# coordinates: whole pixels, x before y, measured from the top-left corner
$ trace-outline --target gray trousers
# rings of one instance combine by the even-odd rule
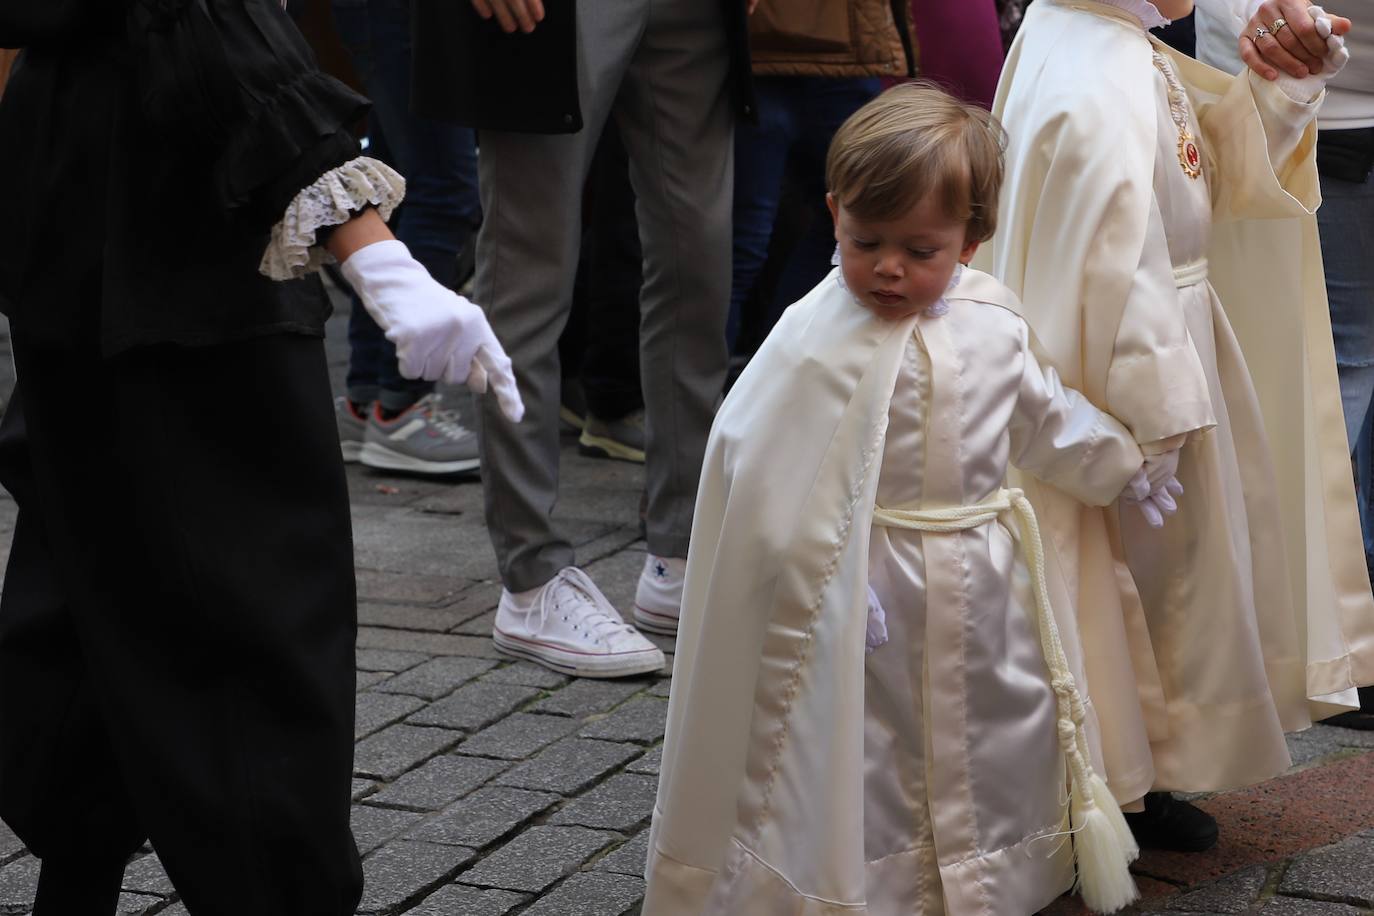
[[[644,258],[640,337],[642,378],[647,418],[647,535],[649,551],[659,556],[686,557],[704,447],[728,363],[724,331],[730,293],[733,112],[728,83],[729,53],[722,9],[714,0],[582,0],[577,4],[579,88],[585,127],[577,134],[553,136],[485,131],[480,134],[480,187],[484,220],[478,242],[475,296],[511,357],[527,410],[523,422],[514,426],[500,415],[492,398],[482,398],[481,439],[487,522],[505,587],[515,592],[536,588],[574,561],[573,545],[556,531],[551,518],[558,490],[560,373],[557,343],[569,313],[580,242],[580,215],[584,181],[604,124],[614,114],[628,152]]]

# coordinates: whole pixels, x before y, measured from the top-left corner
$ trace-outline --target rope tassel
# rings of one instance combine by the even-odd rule
[[[1023,533],[1023,543],[1033,584],[1038,629],[1058,708],[1058,732],[1070,779],[1070,816],[1077,877],[1076,888],[1089,908],[1102,914],[1118,911],[1138,898],[1138,891],[1129,871],[1129,864],[1136,859],[1140,851],[1116,802],[1104,780],[1094,772],[1083,726],[1087,713],[1064,651],[1050,602],[1043,543],[1032,506],[1020,489],[1002,489],[980,504],[931,510],[892,510],[876,507],[873,522],[886,526],[933,532],[955,532],[976,528],[1014,511]]]

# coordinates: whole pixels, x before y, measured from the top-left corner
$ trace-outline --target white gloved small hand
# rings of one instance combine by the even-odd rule
[[[1175,477],[1178,469],[1180,454],[1180,450],[1176,448],[1157,454],[1145,456],[1142,469],[1145,473],[1152,492],[1159,490],[1169,478]]]
[[[1312,17],[1316,31],[1327,42],[1327,52],[1322,71],[1299,79],[1280,70],[1276,83],[1287,96],[1297,102],[1307,103],[1316,98],[1330,80],[1340,72],[1348,61],[1350,56],[1343,37],[1333,34],[1331,20],[1323,7],[1314,4],[1307,9],[1308,14]]]
[[[396,345],[399,370],[406,377],[465,384],[476,393],[484,393],[490,384],[504,416],[517,423],[525,412],[510,361],[479,306],[436,282],[399,240],[385,240],[361,247],[343,262],[340,269],[386,337]]]
[[[885,612],[878,597],[870,585],[867,589],[867,598],[868,604],[865,643],[865,651],[867,655],[888,641],[888,634],[885,619]]]
[[[1123,501],[1136,505],[1150,527],[1162,528],[1166,516],[1174,514],[1177,510],[1176,497],[1183,494],[1183,488],[1176,479],[1179,451],[1175,449],[1157,455],[1147,456],[1142,467],[1132,479],[1121,495]]]

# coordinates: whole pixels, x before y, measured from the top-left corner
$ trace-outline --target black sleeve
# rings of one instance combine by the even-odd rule
[[[0,47],[12,49],[47,45],[55,42],[77,40],[86,36],[102,34],[117,34],[123,15],[123,5],[113,0],[0,0]]]
[[[275,222],[298,191],[329,170],[357,155],[359,148],[349,129],[366,110],[366,100],[318,69],[309,48],[278,0],[132,0],[128,18],[129,41],[134,54],[141,113],[163,142],[186,145],[188,153],[206,161],[212,171],[217,199],[228,215],[251,226],[266,227]]]

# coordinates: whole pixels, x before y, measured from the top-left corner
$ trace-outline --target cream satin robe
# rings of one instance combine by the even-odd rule
[[[1011,461],[1098,506],[1113,502],[1142,459],[1130,433],[1038,365],[1013,297],[991,277],[968,269],[948,297],[949,312],[887,323],[871,316],[831,276],[787,313],[727,398],[712,432],[693,537],[649,864],[645,916],[931,916],[1028,916],[1069,888],[1073,881],[1072,850],[1066,839],[1065,781],[1055,710],[1021,555],[1010,518],[958,533],[923,533],[872,525],[873,509],[930,509],[978,504],[999,490]],[[890,641],[864,658],[865,585],[870,583],[885,604]]]
[[[1065,379],[1129,427],[1148,452],[1182,442],[1180,511],[1161,532],[1147,531],[1138,519],[1089,510],[1032,481],[1025,486],[1061,551],[1061,573],[1074,600],[1060,616],[1062,629],[1078,632],[1108,783],[1123,804],[1152,789],[1215,790],[1263,780],[1282,772],[1290,763],[1282,732],[1310,725],[1308,700],[1335,696],[1374,674],[1374,608],[1359,560],[1360,539],[1340,414],[1318,254],[1300,239],[1285,248],[1262,242],[1276,225],[1307,222],[1319,201],[1312,154],[1314,104],[1298,104],[1258,77],[1224,75],[1161,46],[1131,14],[1092,0],[1043,0],[1032,7],[1008,59],[995,108],[1011,136],[998,235],[987,253],[991,269],[1023,298],[1023,313]]]
[[[1177,129],[1170,106],[1170,82],[1184,92],[1171,60],[1158,50],[1152,54],[1158,150],[1152,183],[1156,202],[1140,270],[1159,270],[1167,257],[1177,291],[1176,301],[1204,372],[1216,425],[1209,433],[1191,435],[1182,449],[1177,476],[1185,491],[1179,512],[1161,532],[1150,529],[1136,513],[1121,513],[1123,552],[1145,611],[1154,658],[1165,660],[1151,671],[1136,671],[1159,721],[1151,740],[1156,789],[1201,790],[1257,781],[1284,771],[1290,763],[1283,732],[1308,726],[1302,656],[1285,553],[1277,483],[1257,396],[1242,351],[1207,273],[1213,202],[1206,171],[1192,179],[1179,163]],[[1306,123],[1305,107],[1288,104],[1275,120]],[[1189,134],[1196,139],[1205,136],[1190,105],[1186,113]],[[1289,154],[1300,131],[1290,131]]]
[[[950,913],[1032,914],[1072,884],[1072,866],[1063,859],[1069,845],[1050,836],[1066,827],[1057,787],[1063,784],[1054,695],[1048,686],[1024,561],[1015,541],[1016,522],[1007,518],[962,535],[929,534],[874,525],[869,551],[869,581],[886,610],[890,641],[868,656],[865,696],[865,832],[870,914],[913,916],[945,913],[940,850],[951,887]],[[1062,480],[1087,462],[1101,430],[1119,431],[1077,393],[1063,390],[1052,370],[1047,376],[1031,355],[1024,327],[1013,315],[978,303],[960,303],[952,316],[922,320],[906,345],[891,402],[876,501],[884,509],[970,505],[991,496],[1004,482],[1008,460],[1029,473]],[[1020,377],[991,367],[1022,367]],[[933,374],[947,391],[935,392]]]

